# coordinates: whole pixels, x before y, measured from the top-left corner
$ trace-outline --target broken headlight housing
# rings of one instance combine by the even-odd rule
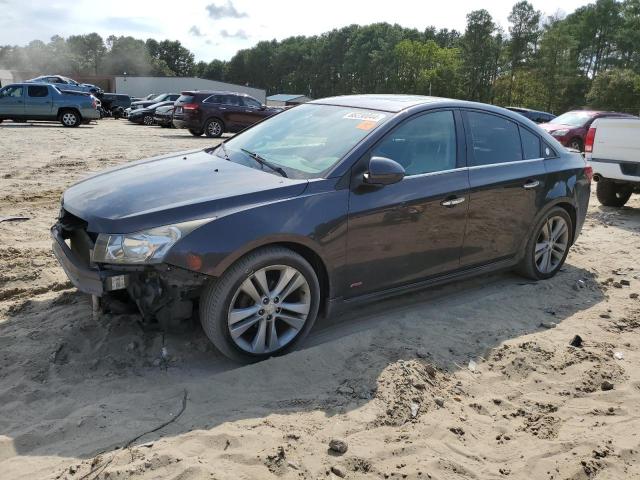
[[[92,252],[92,261],[96,263],[135,264],[150,264],[161,263],[168,252],[175,243],[199,226],[212,219],[204,219],[179,224],[163,226],[128,234],[99,234]]]

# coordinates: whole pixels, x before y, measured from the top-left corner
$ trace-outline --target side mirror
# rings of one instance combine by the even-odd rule
[[[260,109],[261,110],[266,110],[267,107],[265,106],[267,105],[261,104]]]
[[[363,177],[364,184],[375,185],[388,185],[396,183],[402,180],[405,175],[405,169],[400,164],[393,160],[388,158],[375,156],[370,159],[368,170]]]

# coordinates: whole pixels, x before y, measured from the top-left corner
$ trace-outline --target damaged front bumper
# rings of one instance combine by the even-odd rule
[[[51,235],[53,242],[52,247],[54,255],[75,287],[82,292],[101,297],[107,292],[126,289],[129,285],[130,281],[130,276],[128,273],[108,270],[102,270],[92,266],[87,262],[80,258],[82,256],[75,253],[66,241],[73,242],[72,235],[68,235],[58,223],[51,228]],[[74,235],[81,235],[81,233],[74,233]]]

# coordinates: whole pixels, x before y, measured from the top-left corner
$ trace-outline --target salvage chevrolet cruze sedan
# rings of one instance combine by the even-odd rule
[[[255,361],[292,350],[308,333],[319,315],[328,315],[338,307],[486,272],[512,268],[533,279],[548,279],[560,269],[583,224],[589,200],[591,169],[580,155],[567,151],[552,137],[523,116],[489,105],[429,97],[367,95],[337,97],[314,101],[283,112],[212,148],[135,162],[90,177],[69,188],[63,195],[60,217],[52,229],[54,253],[76,287],[99,298],[107,309],[113,300],[133,299],[144,319],[169,327],[192,317],[196,305],[205,333],[222,353],[240,361]]]

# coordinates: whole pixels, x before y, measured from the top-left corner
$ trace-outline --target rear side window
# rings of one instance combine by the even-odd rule
[[[456,168],[456,134],[454,118],[452,111],[441,111],[422,115],[416,118],[409,119],[385,137],[379,145],[373,150],[372,155],[390,158],[403,166],[407,176],[448,170]]]
[[[521,136],[524,159],[537,159],[541,158],[540,151],[541,147],[541,143],[539,137],[531,132],[524,128],[520,128],[520,132]]]
[[[242,106],[241,101],[239,97],[235,95],[225,95],[224,98],[224,102],[222,103],[235,106]]]
[[[48,95],[48,88],[45,86],[29,86],[28,89],[28,96],[31,97],[47,97]]]
[[[183,103],[192,103],[194,99],[194,96],[190,95],[181,95],[177,100],[178,102]]]
[[[218,104],[222,104],[223,102],[223,96],[219,95],[213,95],[204,100],[205,103]]]
[[[518,127],[515,123],[495,115],[476,112],[466,112],[470,132],[473,154],[470,164],[474,166],[478,166],[518,161],[523,159]]]

